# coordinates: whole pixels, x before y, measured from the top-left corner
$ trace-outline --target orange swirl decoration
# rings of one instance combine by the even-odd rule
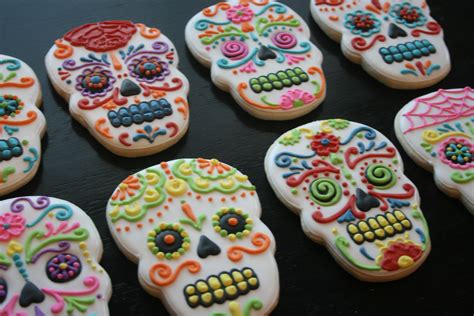
[[[20,80],[20,82],[4,82],[0,83],[0,88],[10,87],[17,88],[26,88],[30,87],[35,83],[35,79],[31,77],[22,77]]]
[[[263,0],[259,1],[255,0],[240,0],[240,3],[244,5],[248,5],[250,3],[255,4],[253,5],[261,6],[265,5],[269,3],[269,0]]]
[[[269,248],[270,244],[270,238],[266,234],[258,232],[254,234],[252,238],[252,244],[258,248],[253,249],[241,246],[233,246],[228,248],[227,255],[229,259],[235,262],[240,261],[243,257],[243,253],[247,253],[253,255],[259,254],[265,252]]]
[[[54,56],[59,59],[64,59],[69,57],[73,55],[73,50],[72,46],[69,45],[64,43],[63,42],[61,39],[57,39],[55,42],[55,44],[57,47],[55,51],[54,52]]]
[[[220,10],[226,11],[227,10],[231,7],[228,3],[224,2],[220,2],[213,6],[207,8],[202,11],[203,15],[207,17],[211,17],[215,16],[218,12]],[[214,11],[213,9],[214,7]]]
[[[441,31],[441,26],[437,23],[432,21],[432,22],[427,23],[426,28],[427,26],[428,31],[419,29],[416,29],[411,32],[412,36],[417,37],[419,37],[421,33],[429,35],[436,35],[440,33]]]
[[[188,107],[189,107],[187,102],[184,98],[180,97],[178,97],[173,101],[177,104],[181,104],[184,106],[180,106],[178,109],[178,111],[182,113],[183,117],[183,119],[187,119],[188,115]]]
[[[322,69],[319,68],[315,66],[312,66],[307,70],[309,74],[313,75],[317,73],[320,75],[321,79],[321,83],[319,91],[315,94],[314,93],[314,97],[318,99],[322,97],[322,95],[324,95],[326,87],[326,82],[324,74],[322,70]]]
[[[140,34],[144,37],[148,39],[153,39],[158,37],[161,35],[161,31],[159,29],[153,28],[149,28],[145,26],[145,25],[141,23],[137,23],[136,25],[140,30]]]
[[[351,43],[353,48],[358,50],[360,51],[364,51],[369,49],[374,46],[374,44],[378,41],[385,42],[386,38],[384,35],[380,34],[372,38],[371,42],[367,43],[365,39],[361,37],[356,37],[352,39]]]
[[[18,126],[27,125],[33,122],[37,119],[38,114],[37,113],[33,111],[28,111],[27,114],[28,119],[19,121],[0,120],[0,125],[2,124],[6,124],[12,126]]]
[[[186,268],[190,273],[195,274],[201,270],[201,266],[198,261],[192,260],[186,260],[178,266],[174,272],[170,266],[164,263],[156,263],[150,268],[149,275],[150,278],[153,283],[159,286],[167,286],[175,282],[182,270]]]

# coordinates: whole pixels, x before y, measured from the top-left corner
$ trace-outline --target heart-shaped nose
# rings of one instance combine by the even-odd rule
[[[390,38],[395,39],[399,37],[406,37],[407,35],[406,31],[405,31],[394,23],[390,23],[388,31],[388,34]]]
[[[372,209],[373,208],[378,207],[380,204],[379,200],[377,199],[371,195],[365,192],[359,188],[357,188],[356,193],[356,204],[358,208],[362,211],[366,212]]]
[[[271,49],[264,45],[262,45],[259,50],[258,54],[258,58],[262,60],[275,59],[277,56]]]
[[[40,303],[44,301],[45,300],[45,296],[41,290],[33,283],[29,281],[23,286],[23,287],[22,291],[21,291],[19,303],[21,307],[27,307],[35,303]]]
[[[212,256],[220,254],[221,250],[219,246],[212,241],[207,237],[205,235],[201,235],[198,246],[197,253],[199,257],[204,259],[205,258],[209,256]]]
[[[131,96],[137,95],[141,92],[141,88],[136,84],[132,81],[128,79],[125,79],[122,83],[121,85],[120,92],[121,95],[126,97]]]

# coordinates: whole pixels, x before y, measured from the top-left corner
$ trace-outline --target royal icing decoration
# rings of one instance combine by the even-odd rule
[[[341,47],[344,55],[352,61],[361,64],[366,71],[381,82],[393,88],[412,89],[427,87],[435,84],[444,78],[450,71],[450,59],[448,50],[444,41],[442,28],[430,15],[429,8],[425,0],[415,0],[411,1],[399,0],[311,0],[311,11],[315,20],[325,33],[333,39],[341,42]]]
[[[407,153],[419,164],[434,173],[435,181],[439,188],[451,196],[460,198],[470,212],[474,214],[474,90],[469,87],[461,89],[440,90],[418,98],[405,105],[398,114],[395,121],[395,128],[397,136]]]
[[[258,118],[276,120],[290,119],[304,115],[318,106],[324,100],[326,88],[325,79],[321,67],[322,55],[318,48],[309,41],[310,31],[304,20],[299,15],[284,4],[267,0],[233,0],[226,2],[221,2],[203,10],[192,18],[186,26],[186,42],[194,56],[202,63],[211,68],[213,82],[220,88],[231,93],[235,100],[247,111]]]
[[[397,150],[386,137],[371,127],[341,119],[330,119],[323,121],[317,121],[301,126],[282,135],[270,148],[265,159],[265,170],[270,183],[279,199],[289,208],[300,215],[303,230],[313,240],[326,246],[338,263],[357,278],[367,281],[387,281],[401,278],[415,271],[427,257],[431,247],[428,226],[421,210],[417,189],[403,173],[403,163]]]
[[[46,130],[46,121],[42,113],[38,108],[41,102],[40,86],[37,78],[32,69],[25,63],[15,58],[0,54],[0,196],[16,190],[31,180],[37,172],[41,158],[41,138]]]
[[[59,199],[34,196],[0,201],[0,270],[3,270],[0,276],[0,315],[13,316],[80,315],[109,315],[107,304],[111,294],[111,286],[109,276],[97,262],[101,258],[102,248],[101,239],[91,219],[75,205]]]
[[[148,27],[142,24],[128,21],[106,21],[82,25],[70,31],[60,39],[56,40],[54,45],[46,56],[46,64],[49,76],[56,90],[68,101],[71,114],[89,130],[95,138],[111,151],[119,155],[132,157],[148,155],[161,151],[177,142],[186,132],[189,120],[187,97],[189,86],[187,79],[178,69],[178,55],[171,41],[157,29]]]
[[[165,162],[132,175],[125,179],[112,194],[107,207],[107,220],[114,239],[127,257],[139,264],[138,274],[140,283],[149,293],[164,300],[171,314],[179,315],[268,315],[276,304],[279,290],[279,279],[277,266],[274,257],[275,241],[271,232],[260,219],[261,207],[254,187],[245,176],[236,169],[215,159],[183,159]]]

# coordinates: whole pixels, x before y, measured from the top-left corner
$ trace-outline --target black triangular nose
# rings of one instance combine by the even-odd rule
[[[379,200],[374,197],[371,195],[358,188],[357,187],[356,194],[356,204],[358,208],[362,211],[366,212],[372,209],[373,208],[378,207],[380,204]]]
[[[221,251],[221,250],[217,244],[216,244],[207,237],[203,235],[201,235],[198,246],[197,253],[199,257],[204,259],[205,258],[211,255],[218,255]]]
[[[126,97],[131,96],[138,95],[141,91],[140,87],[132,81],[128,79],[126,79],[122,82],[120,92],[121,95]]]
[[[407,35],[407,33],[402,29],[400,27],[393,23],[390,23],[389,27],[388,32],[389,37],[393,39],[400,37],[406,37]]]
[[[258,58],[262,60],[273,59],[275,59],[277,56],[273,51],[266,46],[262,45],[259,50],[258,54]]]
[[[40,303],[44,301],[45,300],[45,296],[43,293],[36,285],[29,281],[27,281],[22,290],[20,296],[19,304],[23,307],[27,307],[34,303]]]

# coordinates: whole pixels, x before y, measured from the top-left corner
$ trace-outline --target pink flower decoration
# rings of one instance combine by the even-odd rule
[[[238,24],[242,22],[249,22],[254,16],[255,15],[253,11],[249,8],[241,4],[235,6],[233,6],[229,9],[228,9],[226,14],[228,19],[233,22],[233,23]]]
[[[474,147],[468,140],[461,138],[449,138],[440,145],[438,152],[441,161],[455,169],[459,169],[463,170],[473,168],[474,166],[473,153],[474,155]]]
[[[11,213],[6,213],[0,216],[0,241],[8,241],[14,237],[18,237],[22,234],[25,229],[25,225],[26,221],[23,216]]]
[[[298,89],[292,89],[294,90],[290,90],[280,97],[280,105],[282,109],[286,110],[290,109],[294,107],[299,107],[307,104],[313,102],[315,98],[311,93]]]

